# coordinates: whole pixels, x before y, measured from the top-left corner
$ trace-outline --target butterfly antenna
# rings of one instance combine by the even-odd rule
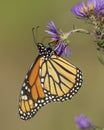
[[[39,27],[38,25],[35,29],[35,27],[32,28],[33,40],[35,44],[36,46],[37,44],[37,36],[38,32],[37,32]]]

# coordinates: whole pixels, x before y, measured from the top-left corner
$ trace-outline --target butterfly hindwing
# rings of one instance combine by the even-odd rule
[[[41,70],[42,70],[40,74],[41,78],[41,81],[42,85],[46,91],[44,92],[50,97],[52,101],[63,101],[69,99],[71,99],[77,92],[81,86],[82,82],[82,73],[79,69],[62,58],[55,55],[53,55],[48,61],[43,63],[42,65],[41,63]],[[45,69],[45,73],[44,71]]]

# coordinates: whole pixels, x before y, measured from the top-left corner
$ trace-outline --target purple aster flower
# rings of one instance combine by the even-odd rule
[[[84,3],[84,0],[82,0],[82,3],[79,3],[73,7],[72,7],[71,11],[77,16],[83,18],[90,16],[92,13],[93,15],[92,11],[98,15],[100,11],[104,9],[104,0],[87,0],[87,4]]]
[[[90,17],[88,16],[95,14],[93,13],[99,14],[99,10],[100,12],[103,8],[104,10],[104,0],[87,0],[87,2],[85,5],[84,0],[82,0],[82,3],[79,3],[73,7],[72,7],[71,11],[77,16],[81,18],[83,18]]]
[[[48,27],[47,25],[48,28],[49,29],[44,31],[46,32],[52,36],[52,37],[51,39],[53,43],[54,41],[58,43],[58,45],[53,49],[56,51],[57,55],[62,56],[60,55],[65,54],[65,55],[67,58],[70,54],[70,50],[68,46],[66,45],[65,44],[67,37],[68,39],[69,34],[67,32],[66,34],[62,32],[59,31],[56,27],[53,21],[52,20],[49,24],[48,22]]]
[[[80,129],[86,129],[92,126],[91,125],[90,119],[86,118],[84,115],[84,114],[79,115],[81,116],[76,116],[75,119],[75,121],[77,125]]]

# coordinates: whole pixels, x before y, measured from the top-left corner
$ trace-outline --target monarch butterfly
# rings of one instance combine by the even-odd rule
[[[76,67],[67,61],[62,58],[63,57],[58,56],[56,52],[54,51],[50,45],[46,47],[42,43],[38,43],[37,45],[38,51],[39,49],[39,54],[27,73],[27,74],[23,83],[22,88],[20,93],[19,102],[19,114],[21,119],[26,120],[27,120],[33,117],[41,107],[45,105],[50,102],[54,101],[59,101],[63,102],[64,101],[72,98],[77,92],[81,86],[82,84],[82,73],[79,68]]]

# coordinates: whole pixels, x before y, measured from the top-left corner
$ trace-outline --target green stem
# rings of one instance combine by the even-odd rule
[[[73,33],[77,32],[81,32],[82,33],[83,32],[87,34],[90,34],[90,32],[84,29],[73,29],[75,30],[71,30],[71,31],[67,33],[67,35],[71,35]]]

